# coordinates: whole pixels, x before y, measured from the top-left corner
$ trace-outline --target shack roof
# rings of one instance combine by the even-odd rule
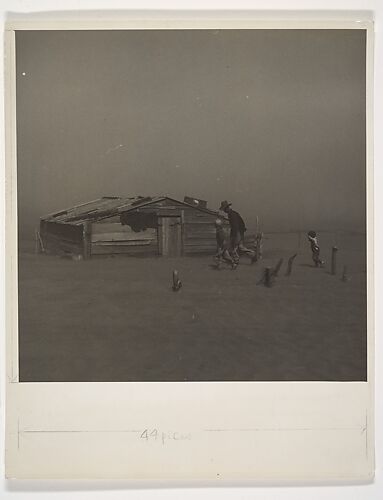
[[[107,196],[91,201],[41,217],[43,221],[66,223],[77,225],[90,221],[94,222],[114,216],[166,200],[190,207],[196,210],[211,214],[217,216],[220,212],[205,208],[199,207],[183,201],[177,200],[168,196],[142,197],[144,196],[130,197],[120,197]]]

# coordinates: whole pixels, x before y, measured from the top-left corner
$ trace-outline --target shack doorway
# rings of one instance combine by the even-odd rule
[[[182,232],[181,217],[177,216],[158,216],[158,231],[159,253],[161,256],[170,257],[177,257],[182,255]]]

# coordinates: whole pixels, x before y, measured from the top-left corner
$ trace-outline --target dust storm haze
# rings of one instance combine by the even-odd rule
[[[186,195],[206,199],[210,208],[217,208],[222,199],[231,200],[251,227],[258,214],[263,231],[288,231],[302,228],[365,231],[365,167],[366,163],[365,30],[249,30],[157,31],[20,31],[16,33],[17,151],[19,227],[21,238],[32,238],[40,216],[103,196],[168,195],[181,199]]]

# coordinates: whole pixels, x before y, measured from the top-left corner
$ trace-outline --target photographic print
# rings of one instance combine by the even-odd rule
[[[371,480],[374,469],[373,377],[372,170],[372,85],[373,25],[369,19],[280,21],[248,19],[123,19],[40,21],[26,17],[6,24],[7,275],[7,375],[6,470],[7,478],[274,481]]]
[[[358,381],[367,381],[366,220],[366,29],[245,29],[139,30],[30,30],[15,31],[17,139],[19,382]]]

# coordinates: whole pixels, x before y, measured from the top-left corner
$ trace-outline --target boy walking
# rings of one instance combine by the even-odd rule
[[[230,252],[230,247],[227,236],[226,232],[223,226],[223,221],[220,219],[216,219],[215,224],[216,232],[217,252],[214,258],[217,264],[217,268],[219,269],[222,263],[226,262],[226,263],[230,264],[233,270],[236,269],[237,265],[234,260]]]
[[[308,234],[308,239],[310,243],[312,254],[312,258],[315,265],[315,267],[323,267],[324,263],[325,262],[320,259],[320,248],[318,244],[317,237],[317,233],[314,231],[309,231]]]

